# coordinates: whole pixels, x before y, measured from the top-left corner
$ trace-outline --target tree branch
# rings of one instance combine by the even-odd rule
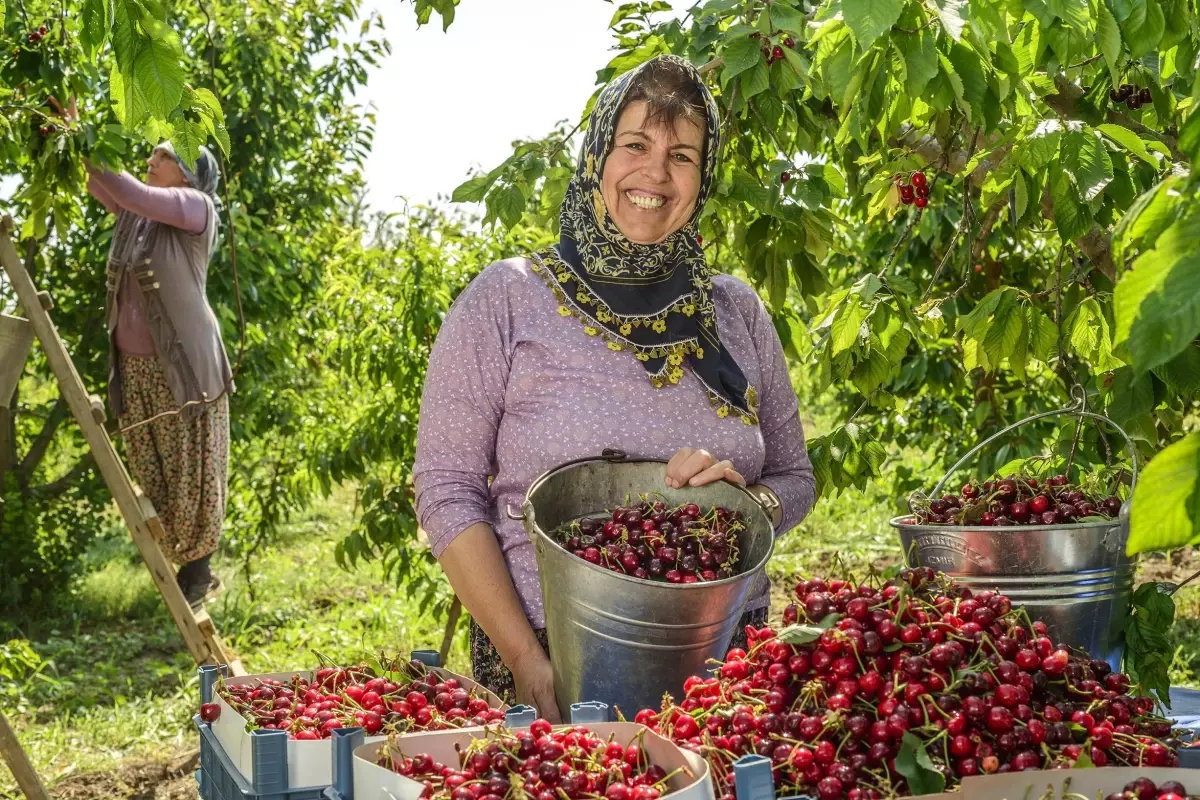
[[[1091,229],[1086,233],[1074,240],[1075,245],[1085,254],[1094,267],[1107,277],[1112,282],[1116,283],[1116,271],[1111,252],[1111,239],[1108,233],[1097,225],[1093,225]],[[1042,213],[1047,220],[1054,221],[1054,204],[1050,193],[1047,188],[1043,193],[1042,200]]]
[[[19,469],[26,476],[31,475],[43,459],[52,441],[59,426],[67,414],[67,407],[64,397],[60,394],[51,410],[38,435],[21,461]]]
[[[29,494],[34,498],[44,499],[57,497],[70,488],[75,481],[92,468],[93,464],[93,458],[90,452],[81,457],[71,469],[61,477],[49,483],[33,487],[29,490]]]

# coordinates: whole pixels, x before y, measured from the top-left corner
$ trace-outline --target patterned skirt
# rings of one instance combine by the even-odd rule
[[[217,549],[226,508],[230,433],[228,396],[224,396],[192,418],[176,415],[165,417],[131,431],[124,436],[128,458],[134,476],[159,515],[165,531],[165,539],[159,543],[167,557],[179,565],[210,554]],[[125,412],[119,420],[122,428],[178,407],[158,359],[121,355],[119,361]]]
[[[490,690],[511,705],[517,702],[513,675],[501,659],[497,650],[485,633],[472,618],[469,624],[470,647],[473,676],[476,681]],[[741,618],[729,648],[746,648],[747,641],[744,629],[746,625],[765,626],[768,618],[769,609],[765,607],[747,612]],[[550,654],[546,629],[535,629],[535,633],[543,649]]]

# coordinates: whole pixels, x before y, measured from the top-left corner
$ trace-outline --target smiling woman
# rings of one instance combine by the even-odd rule
[[[545,616],[532,546],[521,525],[500,512],[520,500],[538,475],[565,462],[616,447],[633,457],[665,461],[665,480],[674,487],[698,486],[723,479],[745,486],[770,509],[778,531],[787,531],[804,517],[814,501],[814,480],[780,342],[765,306],[751,287],[730,276],[714,276],[698,239],[696,223],[712,190],[721,144],[716,104],[693,65],[665,55],[615,79],[596,101],[576,169],[560,210],[560,242],[546,252],[489,265],[459,297],[443,323],[430,359],[421,411],[414,477],[420,521],[458,597],[471,615],[472,660],[476,679],[500,695],[531,703],[551,719],[557,709],[544,628]],[[748,600],[745,622],[762,624],[770,597],[764,592]]]

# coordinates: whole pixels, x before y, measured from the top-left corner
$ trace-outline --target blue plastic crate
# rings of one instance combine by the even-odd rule
[[[197,716],[193,718],[200,735],[200,768],[196,774],[201,800],[322,800],[325,786],[290,789],[287,785],[287,761],[286,757],[287,735],[285,731],[255,731],[256,737],[254,755],[255,765],[253,782],[248,781],[240,773],[223,749],[208,725]]]
[[[333,786],[344,786],[347,797],[343,798],[330,786],[292,788],[288,787],[287,732],[272,730],[255,730],[251,732],[253,755],[253,782],[242,775],[225,752],[208,725],[197,715],[192,719],[200,734],[201,752],[201,765],[196,774],[201,800],[348,800],[353,749],[363,743],[365,734],[361,728],[338,729],[333,735]],[[203,665],[199,669],[201,703],[211,703],[214,687],[220,675],[229,675],[226,665]],[[410,658],[434,667],[440,667],[440,657],[438,651],[420,650],[411,652]]]

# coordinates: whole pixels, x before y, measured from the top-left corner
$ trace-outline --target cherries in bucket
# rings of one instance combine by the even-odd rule
[[[559,528],[552,536],[562,547],[578,557],[614,572],[645,580],[681,584],[714,581],[736,575],[740,537],[745,525],[740,512],[719,506],[701,506],[691,503],[670,507],[660,499],[643,495],[639,502],[607,511],[603,517],[575,520]]]
[[[1042,481],[1027,474],[1014,474],[979,484],[969,483],[963,486],[959,495],[948,494],[936,499],[914,502],[914,512],[920,525],[969,525],[992,526],[1031,525],[1059,525],[1082,521],[1115,519],[1119,514],[1122,502],[1117,495],[1097,493],[1094,488],[1070,483],[1065,475],[1053,476]]]

